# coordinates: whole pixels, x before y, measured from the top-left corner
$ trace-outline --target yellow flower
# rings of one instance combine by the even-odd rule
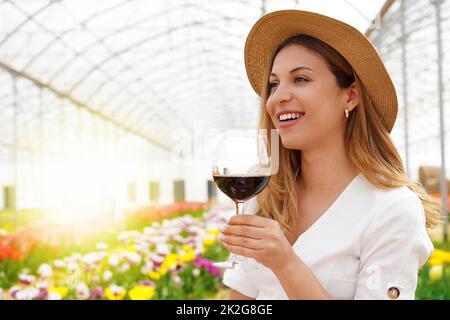
[[[133,246],[129,246],[125,249],[129,252],[136,252],[136,248]]]
[[[436,266],[432,266],[429,271],[429,278],[433,281],[437,281],[441,279],[443,272],[443,265],[434,265]]]
[[[161,274],[152,270],[148,272],[149,277],[154,280],[159,280],[161,278]]]
[[[450,252],[443,252],[441,255],[441,260],[442,258],[443,262],[448,263],[450,263]]]
[[[208,237],[203,240],[203,244],[206,246],[209,246],[213,244],[213,243],[217,240],[211,237]]]
[[[170,267],[177,263],[178,258],[178,254],[172,253],[170,254],[165,257],[165,261],[164,262]]]
[[[450,261],[450,252],[444,251],[445,250],[436,249],[432,254],[430,258],[431,259],[439,259],[445,262],[449,263]]]
[[[109,300],[123,300],[126,294],[126,290],[124,288],[117,286],[113,285],[105,289],[105,297]]]
[[[137,285],[130,290],[128,294],[131,300],[151,300],[153,297],[155,293],[155,288],[151,286],[147,286]]]
[[[53,293],[58,293],[61,297],[62,300],[66,295],[67,297],[68,292],[68,288],[64,287],[52,287],[48,289],[49,294],[50,293],[55,292]]]
[[[196,256],[194,252],[191,252],[182,254],[181,255],[180,257],[183,262],[189,262],[195,259]]]
[[[167,255],[165,259],[161,265],[160,271],[163,275],[164,274],[168,271],[166,270],[172,270],[177,266],[182,264],[182,260],[180,256],[177,254],[174,253]]]
[[[211,235],[213,236],[217,236],[221,233],[220,232],[218,229],[214,228],[210,228],[206,231]]]
[[[167,270],[167,265],[166,263],[162,263],[160,267],[159,274],[162,276],[166,274],[168,269]]]
[[[432,257],[428,260],[428,264],[433,267],[434,266],[442,265],[443,263],[442,259],[434,257]]]
[[[184,252],[189,252],[194,251],[194,247],[190,245],[184,245],[183,244],[182,249]]]

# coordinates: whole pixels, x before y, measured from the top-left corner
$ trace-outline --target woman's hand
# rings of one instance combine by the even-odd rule
[[[219,239],[231,253],[255,259],[258,262],[275,272],[277,272],[285,266],[288,259],[290,260],[295,253],[292,247],[282,231],[279,225],[275,220],[253,215],[242,214],[234,216],[230,219],[227,225]]]

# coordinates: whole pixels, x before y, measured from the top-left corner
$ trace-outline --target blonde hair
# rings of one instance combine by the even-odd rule
[[[268,85],[271,68],[276,54],[283,48],[290,45],[302,45],[320,54],[326,61],[330,69],[335,76],[339,87],[345,88],[356,82],[360,97],[360,104],[351,112],[345,131],[345,143],[346,151],[353,166],[364,175],[367,181],[376,187],[383,189],[390,189],[405,186],[417,194],[421,201],[425,212],[426,227],[431,228],[441,222],[441,209],[438,202],[428,195],[421,184],[407,177],[401,158],[395,146],[369,98],[365,88],[346,60],[340,54],[327,44],[315,38],[304,35],[299,35],[291,38],[282,43],[273,54],[272,61],[265,72],[261,96],[259,128],[264,129],[275,129],[269,114],[264,110],[270,91]],[[276,175],[272,176],[265,190],[257,196],[259,208],[256,214],[274,219],[278,222],[285,233],[292,231],[292,227],[296,225],[296,218],[298,214],[298,186],[297,179],[301,172],[301,163],[300,150],[286,149],[279,140],[279,169]]]

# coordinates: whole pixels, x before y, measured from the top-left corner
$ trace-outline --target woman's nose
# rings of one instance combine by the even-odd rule
[[[273,102],[276,104],[282,104],[291,100],[292,98],[292,94],[289,88],[285,85],[279,84],[274,93],[272,99],[273,97]]]

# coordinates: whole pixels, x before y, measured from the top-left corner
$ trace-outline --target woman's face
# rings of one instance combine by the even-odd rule
[[[284,147],[288,149],[305,150],[334,142],[336,138],[343,136],[345,125],[345,111],[349,97],[349,90],[339,88],[336,79],[323,57],[314,51],[300,45],[289,45],[281,50],[275,57],[269,80],[270,93],[266,105],[266,109],[271,118],[275,128],[279,129],[281,140]]]

